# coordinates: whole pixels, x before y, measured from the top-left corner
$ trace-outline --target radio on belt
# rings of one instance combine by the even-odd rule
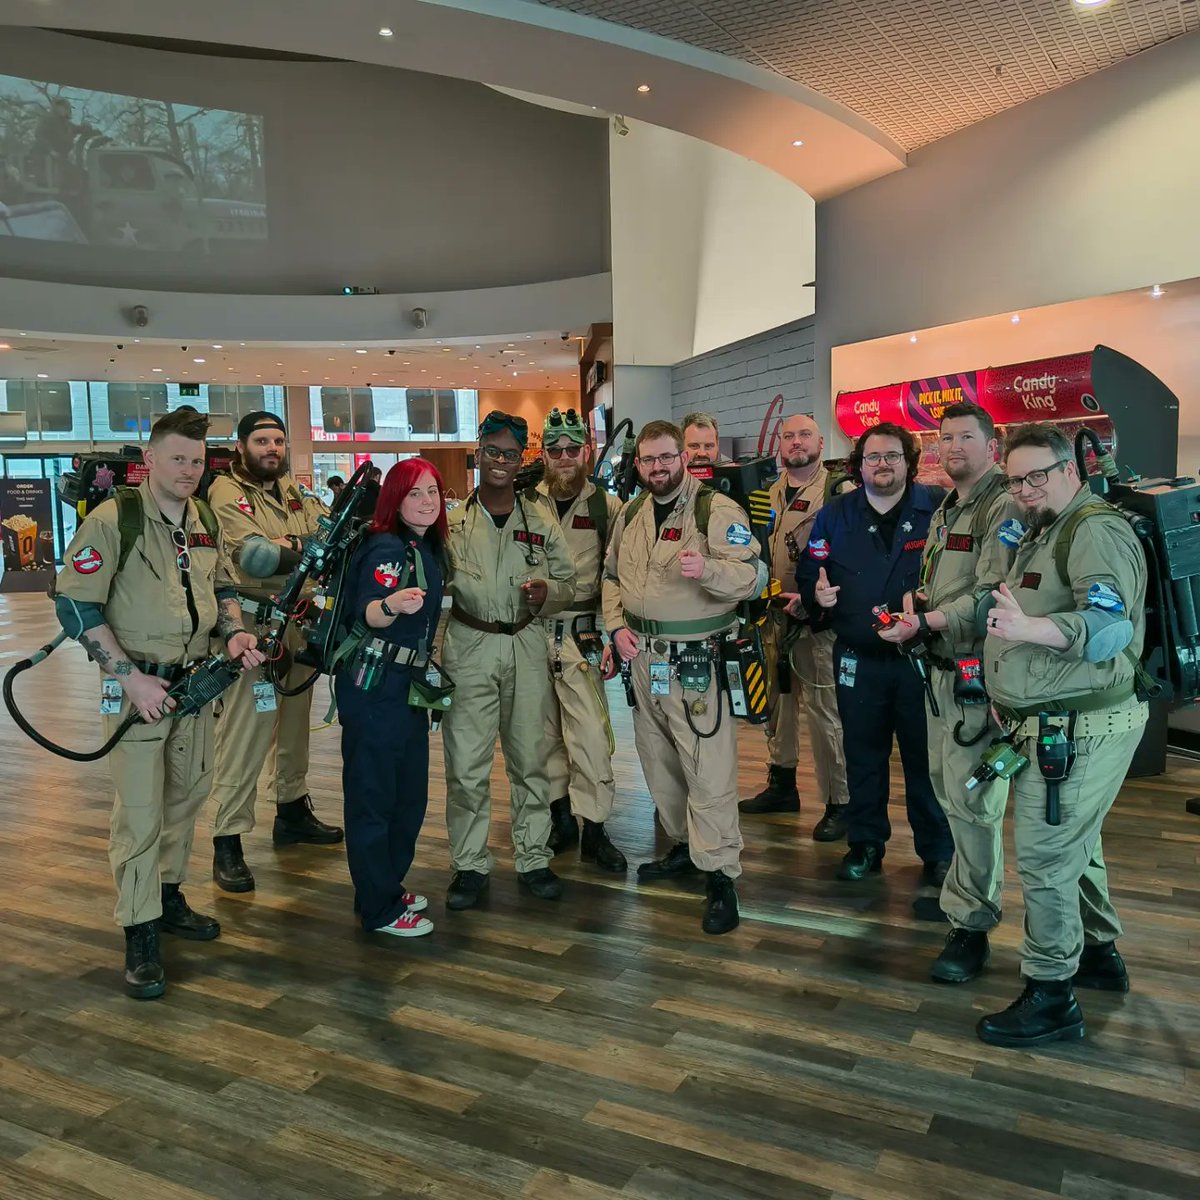
[[[755,724],[764,723],[768,717],[768,693],[763,654],[755,634],[722,639],[721,646],[722,666],[733,715]]]

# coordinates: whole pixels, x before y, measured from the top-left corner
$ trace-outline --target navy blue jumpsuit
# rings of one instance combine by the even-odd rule
[[[335,675],[335,690],[342,732],[344,815],[348,863],[356,894],[356,907],[365,930],[379,929],[395,921],[405,910],[405,877],[413,861],[416,841],[425,817],[428,800],[428,711],[407,703],[413,667],[394,664],[386,668],[382,681],[367,692],[355,687],[352,667],[344,667]],[[392,533],[370,535],[352,564],[347,613],[351,620],[363,619],[368,604],[396,592],[407,555],[421,554],[427,585],[423,608],[416,614],[401,614],[388,627],[371,630],[375,637],[407,648],[430,647],[440,613],[443,591],[443,572],[427,539],[404,539]],[[404,586],[418,586],[414,573]]]
[[[833,650],[837,701],[844,739],[848,783],[847,840],[850,845],[872,843],[882,851],[892,832],[888,814],[890,757],[894,737],[899,746],[904,775],[907,813],[917,855],[926,863],[949,862],[953,852],[952,835],[929,779],[925,698],[922,684],[911,663],[874,631],[873,606],[884,605],[892,612],[901,611],[904,593],[917,589],[921,559],[932,517],[943,490],[912,483],[898,507],[893,541],[887,545],[864,488],[836,497],[822,507],[811,529],[808,546],[798,562],[796,576],[801,600],[818,628],[833,627],[837,639]],[[815,603],[815,586],[822,566],[831,585],[840,586],[836,606],[825,610]]]

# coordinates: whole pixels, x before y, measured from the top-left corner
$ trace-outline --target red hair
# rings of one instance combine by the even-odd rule
[[[441,507],[437,518],[432,528],[436,530],[437,544],[444,545],[448,537],[448,526],[445,509],[444,483],[439,471],[432,463],[419,457],[399,461],[388,472],[382,484],[369,533],[395,533],[401,528],[400,505],[424,474],[429,474],[437,485]]]

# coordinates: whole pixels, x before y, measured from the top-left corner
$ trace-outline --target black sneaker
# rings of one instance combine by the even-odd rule
[[[702,922],[702,928],[705,933],[713,935],[720,935],[731,931],[737,927],[740,921],[737,895],[733,881],[721,871],[709,872],[706,888],[707,901],[705,913]]]
[[[562,897],[562,884],[557,875],[550,868],[542,868],[527,872],[518,872],[519,883],[536,898],[546,900],[556,900]]]
[[[628,865],[626,857],[611,841],[603,823],[599,823],[584,819],[580,851],[580,858],[582,862],[594,864],[604,870],[616,873],[626,873]]]
[[[848,805],[838,805],[828,804],[823,815],[814,828],[812,834],[812,840],[822,843],[830,843],[844,841],[847,835],[847,811]]]
[[[967,982],[980,974],[990,957],[990,947],[987,932],[956,928],[948,934],[943,950],[931,966],[930,975],[933,980],[940,982],[954,984]]]
[[[161,997],[165,991],[165,972],[161,961],[157,926],[155,922],[145,922],[124,928],[126,943],[124,979],[127,992],[134,999],[149,999]]]
[[[1024,1048],[1061,1040],[1081,1040],[1085,1035],[1084,1017],[1074,994],[1070,980],[1040,981],[1026,978],[1022,995],[1002,1012],[983,1017],[977,1024],[977,1034],[984,1043],[1011,1048]]]
[[[800,799],[796,782],[796,767],[784,767],[771,764],[769,768],[768,781],[766,787],[752,798],[740,801],[738,806],[740,811],[747,814],[792,813],[800,811]]]
[[[188,904],[178,884],[162,883],[161,888],[163,913],[158,923],[160,930],[190,940],[205,941],[214,939],[220,935],[220,925],[214,918],[196,913]]]
[[[457,871],[453,877],[448,889],[446,899],[446,907],[451,910],[464,910],[475,906],[488,889],[490,881],[486,873],[471,871]]]
[[[638,865],[637,876],[639,883],[695,875],[698,870],[692,861],[688,844],[684,842],[675,844],[662,858]]]
[[[233,893],[241,893],[254,890],[255,886],[254,878],[244,859],[240,835],[214,837],[213,879],[222,890]]]
[[[310,795],[306,793],[297,799],[277,806],[273,830],[273,843],[277,846],[297,844],[336,844],[343,841],[344,833],[341,828],[325,824],[316,817]]]
[[[1078,969],[1072,981],[1074,986],[1091,989],[1127,993],[1130,987],[1128,973],[1122,957],[1117,950],[1114,942],[1084,945]]]
[[[552,801],[550,806],[551,822],[551,830],[547,845],[551,854],[556,855],[578,843],[580,838],[578,822],[571,812],[569,796]]]

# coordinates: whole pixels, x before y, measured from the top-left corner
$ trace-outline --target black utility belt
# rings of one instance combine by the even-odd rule
[[[564,614],[546,618],[554,627],[556,634],[560,634],[568,629],[573,633],[584,631],[591,632],[597,630],[597,617],[595,612],[582,612],[574,615]]]
[[[421,652],[415,648],[403,646],[378,637],[372,637],[362,644],[361,651],[379,659],[385,666],[400,667],[408,667],[422,657]]]
[[[156,677],[171,683],[177,682],[197,660],[192,660],[184,664],[162,664],[139,660],[130,658],[130,662],[137,670],[146,675]]]

